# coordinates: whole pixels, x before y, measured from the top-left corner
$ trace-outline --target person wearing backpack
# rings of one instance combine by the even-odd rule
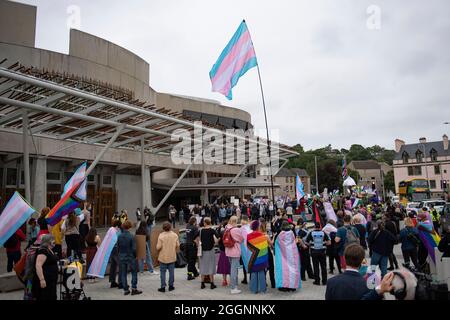
[[[326,253],[326,246],[332,245],[329,236],[325,232],[321,230],[321,226],[320,222],[315,222],[315,229],[308,234],[305,241],[309,244],[310,248],[311,255],[313,263],[314,275],[315,281],[312,283],[315,285],[320,285],[319,266],[320,266],[322,277],[322,284],[326,286],[327,280]]]
[[[400,231],[400,238],[402,254],[404,259],[404,266],[409,269],[410,267],[410,260],[412,261],[416,270],[419,270],[418,255],[418,246],[420,245],[420,241],[419,235],[417,230],[414,226],[412,221],[409,217],[404,219],[405,224],[405,228]]]
[[[21,241],[25,241],[26,237],[22,230],[19,228],[4,244],[5,249],[6,247],[7,259],[7,272],[9,272],[13,271],[13,266],[20,260],[21,256]]]
[[[378,226],[377,231],[372,232],[368,239],[368,243],[372,250],[371,263],[372,269],[375,269],[378,264],[380,266],[382,279],[387,273],[387,266],[389,257],[393,252],[393,248],[397,241],[397,237],[387,230],[386,230],[384,222],[380,220],[377,223]]]
[[[225,255],[229,258],[230,264],[230,280],[231,294],[238,294],[242,292],[238,288],[238,270],[240,265],[241,249],[241,244],[244,239],[240,228],[237,227],[237,216],[232,216],[229,220],[227,225],[226,225],[222,241],[225,248]]]
[[[350,215],[344,215],[343,221],[344,225],[338,229],[335,239],[335,243],[336,243],[341,264],[341,269],[346,269],[346,262],[344,256],[344,252],[345,248],[351,244],[355,243],[359,244],[360,242],[359,233],[357,229],[351,225],[351,219],[352,219]]]

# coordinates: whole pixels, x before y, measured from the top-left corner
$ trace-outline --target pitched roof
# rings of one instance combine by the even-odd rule
[[[379,169],[381,168],[380,164],[376,161],[372,160],[367,160],[363,161],[352,161],[349,165],[349,166],[353,166],[356,170],[361,169],[363,170],[368,169]]]
[[[399,152],[396,153],[395,156],[394,160],[401,160],[404,152],[408,154],[410,158],[415,157],[416,152],[419,150],[423,153],[424,148],[425,146],[425,153],[428,157],[432,149],[436,150],[437,154],[437,156],[449,156],[450,154],[450,148],[446,150],[444,150],[444,148],[443,141],[436,141],[434,142],[429,142],[422,144],[423,143],[408,144],[402,145]]]
[[[278,177],[295,177],[296,175],[303,176],[309,176],[306,170],[298,168],[283,168],[279,170],[279,172],[275,175]]]

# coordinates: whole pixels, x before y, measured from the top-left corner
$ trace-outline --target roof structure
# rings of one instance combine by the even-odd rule
[[[361,161],[353,160],[355,161],[351,161],[349,165],[350,167],[354,167],[357,170],[364,170],[375,169],[379,170],[381,167],[381,166],[377,161],[373,160],[365,160]]]
[[[276,175],[278,177],[292,177],[297,175],[302,176],[309,176],[306,170],[298,168],[281,168]]]
[[[27,112],[29,134],[37,136],[48,137],[88,144],[103,145],[113,148],[121,148],[158,154],[169,155],[173,146],[180,142],[172,135],[176,129],[185,129],[193,133],[195,126],[194,121],[186,115],[163,108],[156,109],[154,105],[132,99],[132,93],[100,83],[76,77],[72,75],[60,74],[23,66],[18,63],[6,67],[0,67],[0,130],[19,133],[23,132],[23,114]],[[254,136],[246,137],[228,133],[223,126],[202,120],[203,131],[223,135],[224,140],[232,137],[235,142],[233,151],[244,151],[248,153],[256,153],[251,147],[251,142],[258,141],[259,147],[263,146],[267,147],[267,140]],[[277,149],[281,161],[298,154],[286,145],[272,145],[272,150]],[[192,134],[192,142],[198,142]],[[246,140],[239,145],[238,140]],[[214,141],[208,144],[214,146]]]
[[[450,148],[445,151],[443,141],[436,141],[434,142],[430,142],[410,144],[406,144],[401,146],[400,151],[395,154],[394,160],[401,160],[404,152],[406,152],[410,158],[415,157],[416,152],[419,151],[423,153],[425,148],[425,153],[428,157],[431,151],[435,149],[437,156],[450,156]]]

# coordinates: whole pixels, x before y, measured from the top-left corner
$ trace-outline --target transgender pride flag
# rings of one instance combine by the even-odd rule
[[[296,176],[296,193],[297,203],[299,203],[301,198],[305,196],[305,193],[303,189],[304,187],[301,181],[299,176],[297,174]]]
[[[250,69],[258,65],[253,45],[245,20],[243,20],[235,33],[223,51],[209,73],[212,84],[212,91],[221,93],[227,97],[230,101],[232,98],[232,89],[237,83],[240,77],[242,76]]]
[[[22,197],[17,191],[16,191],[7,204],[0,216],[0,246],[2,246],[27,220],[36,210],[31,207]]]
[[[105,237],[97,251],[87,273],[88,276],[92,276],[96,277],[103,278],[105,274],[107,265],[112,251],[118,239],[118,235],[119,231],[115,228],[111,227],[108,231]]]
[[[86,160],[82,165],[79,166],[73,175],[65,185],[64,188],[61,198],[63,198],[74,186],[78,185],[81,181],[85,180],[85,176],[87,164]],[[80,189],[80,194],[78,194],[80,200],[86,200],[85,189],[86,191],[86,185],[85,181],[84,181],[81,188]],[[82,192],[83,192],[84,189],[84,195]]]

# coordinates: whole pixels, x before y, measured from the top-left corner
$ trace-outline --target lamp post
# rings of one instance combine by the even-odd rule
[[[425,168],[427,181],[427,185],[430,193],[431,195],[431,191],[430,186],[428,173],[427,166],[426,157],[425,146],[422,142],[421,146],[422,145],[424,157],[423,160],[425,164]]]

